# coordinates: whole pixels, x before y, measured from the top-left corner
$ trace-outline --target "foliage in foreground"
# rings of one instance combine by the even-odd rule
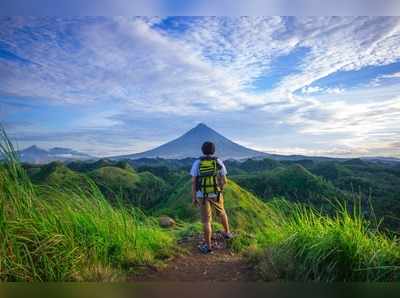
[[[55,188],[46,188],[46,195],[40,198],[18,161],[12,146],[3,131],[0,142],[1,151],[5,158],[0,168],[0,281],[55,281],[78,280],[114,280],[123,270],[136,269],[138,265],[155,263],[169,255],[174,241],[173,237],[160,229],[156,224],[136,209],[113,209],[95,185],[88,181],[92,188],[83,190],[76,189],[68,191],[64,188],[61,192]]]
[[[7,162],[0,166],[0,280],[48,281],[57,280],[113,280],[118,272],[141,265],[154,263],[169,255],[174,241],[173,233],[166,234],[151,220],[136,209],[112,208],[95,185],[89,178],[82,189],[72,178],[73,189],[44,187],[39,192],[33,187],[26,174],[17,161],[11,145],[4,135],[0,143]],[[278,200],[265,203],[230,180],[225,192],[226,208],[237,236],[231,243],[233,249],[246,252],[248,258],[264,280],[281,279],[307,281],[400,281],[400,249],[398,240],[395,235],[380,233],[377,222],[373,224],[364,218],[360,206],[349,211],[346,206],[339,203],[332,204],[332,216],[328,216],[309,206]],[[197,221],[198,211],[190,205],[190,182],[182,184],[168,199],[161,201],[156,208],[159,214],[166,214],[183,221],[181,227],[175,231],[176,237],[186,237],[201,232],[201,226]],[[270,176],[271,181],[286,182],[283,195],[287,195],[287,188],[300,189],[305,183],[292,184],[297,181],[291,176],[280,174],[278,178]],[[310,201],[322,200],[307,192]],[[308,191],[311,183],[303,190]],[[266,162],[263,167],[270,167]]]
[[[400,279],[400,248],[398,239],[380,232],[361,216],[359,208],[350,213],[345,206],[336,202],[336,215],[331,217],[322,214],[311,207],[279,200],[268,204],[271,209],[268,227],[256,235],[252,246],[247,252],[249,259],[254,265],[256,269],[264,280],[281,279],[305,281],[309,280],[324,281],[395,281]]]
[[[237,235],[231,243],[231,248],[237,251],[245,252],[262,278],[266,280],[284,279],[304,281],[308,280],[327,281],[391,281],[400,279],[400,246],[396,236],[380,232],[378,228],[379,223],[365,219],[360,201],[353,202],[343,201],[326,201],[331,207],[331,216],[327,216],[325,212],[301,203],[292,203],[283,199],[274,199],[267,204],[242,188],[230,180],[225,190],[225,205],[232,227]],[[187,182],[161,206],[159,212],[189,222],[195,222],[198,217],[197,211],[190,205],[190,182]],[[189,228],[200,231],[199,225],[192,224]],[[352,205],[350,210],[346,205]]]

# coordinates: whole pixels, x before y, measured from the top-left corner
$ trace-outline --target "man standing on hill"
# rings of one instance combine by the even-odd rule
[[[226,177],[227,172],[225,166],[221,160],[213,156],[215,152],[215,145],[211,142],[205,142],[201,148],[203,156],[194,162],[190,173],[192,177],[192,203],[196,206],[200,207],[201,218],[203,225],[205,243],[199,246],[200,251],[207,254],[212,252],[211,238],[212,234],[211,224],[212,216],[212,210],[214,210],[219,216],[225,232],[223,234],[226,239],[231,239],[232,235],[229,229],[228,218],[224,208],[223,194],[222,194],[224,186],[227,182]]]

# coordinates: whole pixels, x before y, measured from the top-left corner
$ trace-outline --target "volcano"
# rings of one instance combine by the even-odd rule
[[[194,158],[202,155],[201,146],[205,141],[212,141],[216,146],[216,151],[215,155],[222,159],[242,159],[256,157],[265,157],[270,156],[268,153],[257,151],[238,144],[230,140],[206,125],[201,123],[178,138],[153,149],[144,152],[116,157],[118,159],[128,159],[151,158],[178,159],[193,157]]]

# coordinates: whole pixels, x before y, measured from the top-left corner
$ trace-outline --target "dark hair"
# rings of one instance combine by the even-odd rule
[[[208,142],[204,142],[201,148],[202,151],[204,155],[213,155],[215,152],[215,147],[214,143],[210,142],[206,141]]]

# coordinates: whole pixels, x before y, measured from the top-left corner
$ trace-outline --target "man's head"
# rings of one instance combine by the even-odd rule
[[[204,142],[201,148],[202,151],[204,155],[213,155],[215,152],[215,147],[214,143],[210,142],[206,141],[208,142]]]

